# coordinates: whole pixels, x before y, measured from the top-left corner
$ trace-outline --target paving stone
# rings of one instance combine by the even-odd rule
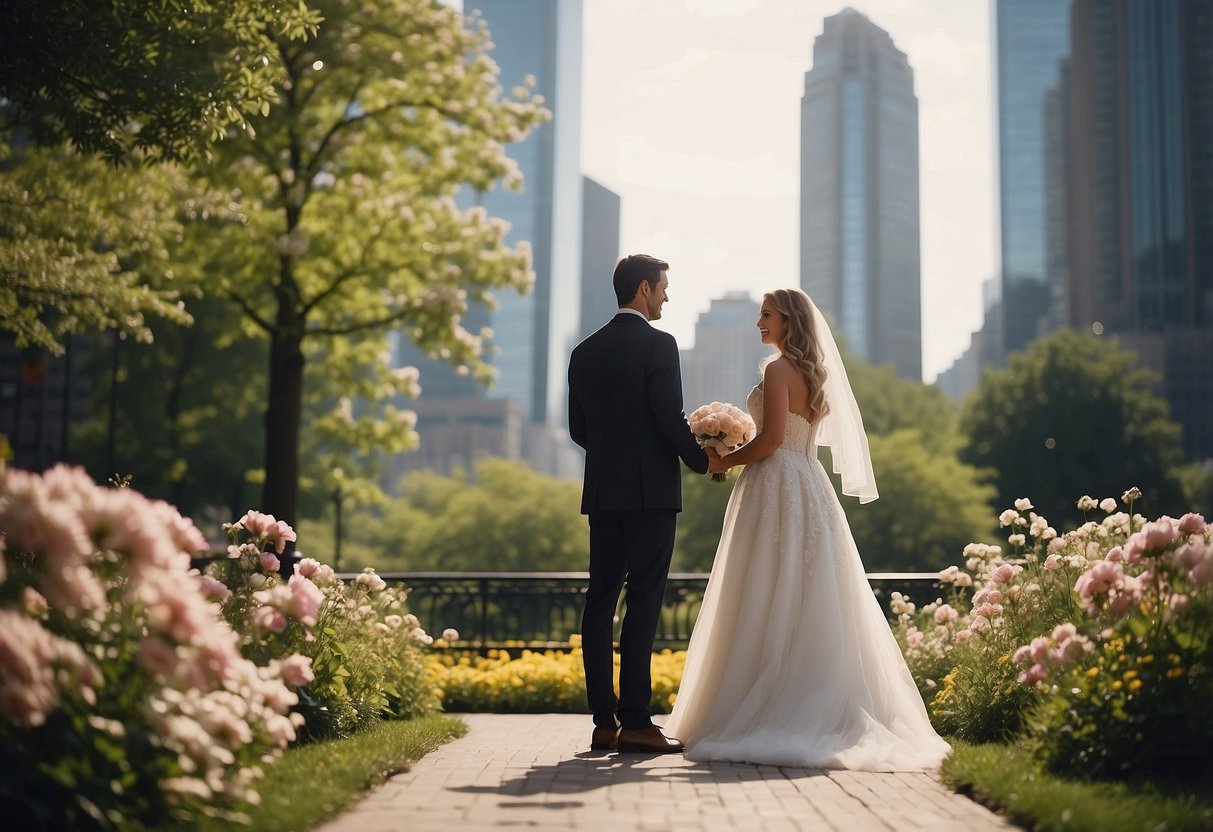
[[[324,823],[317,832],[474,832],[493,829],[683,832],[718,830],[877,832],[928,828],[935,832],[1009,832],[1017,827],[969,799],[948,790],[934,773],[889,773],[830,771],[725,763],[693,763],[677,755],[641,755],[592,752],[588,749],[590,722],[588,716],[553,714],[524,715],[462,714],[469,727],[467,735],[430,753],[409,771],[395,776],[343,814]]]

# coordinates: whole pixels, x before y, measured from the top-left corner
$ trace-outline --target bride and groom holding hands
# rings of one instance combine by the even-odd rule
[[[684,417],[678,349],[673,337],[652,327],[668,298],[668,264],[645,254],[620,259],[612,278],[620,312],[573,350],[568,371],[570,435],[586,452],[582,508],[590,523],[590,575],[581,634],[594,749],[650,753],[683,753],[691,760],[888,771],[929,769],[938,765],[949,749],[930,726],[924,705],[872,589],[829,476],[817,459],[817,447],[828,446],[844,492],[866,502],[878,497],[861,417],[827,321],[800,289],[780,289],[764,294],[757,327],[762,342],[777,348],[745,402],[758,430],[752,441],[724,457],[699,445]],[[678,698],[663,731],[650,718],[652,648],[674,545],[676,517],[682,507],[680,462],[699,473],[720,473],[745,464],[726,509],[719,548],[690,643]],[[614,687],[613,626],[617,600],[627,586],[621,637],[618,694]]]

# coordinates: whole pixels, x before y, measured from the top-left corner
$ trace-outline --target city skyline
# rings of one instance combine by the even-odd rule
[[[675,335],[683,349],[693,346],[694,322],[716,297],[741,289],[758,298],[764,290],[799,284],[799,116],[804,74],[812,68],[811,50],[825,19],[850,6],[886,30],[909,58],[920,106],[923,375],[929,382],[963,352],[982,319],[981,283],[997,274],[997,225],[989,7],[969,0],[856,0],[849,2],[754,0],[689,0],[685,3],[651,4],[633,0],[586,0],[582,164],[584,172],[622,196],[621,244],[624,252],[647,251],[671,262],[671,300],[658,326]]]

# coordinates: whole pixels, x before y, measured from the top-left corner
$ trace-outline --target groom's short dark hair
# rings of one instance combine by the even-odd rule
[[[637,254],[624,257],[618,263],[613,274],[613,285],[619,306],[627,305],[634,299],[642,280],[647,281],[655,288],[660,279],[660,273],[669,268],[668,263],[645,254]]]

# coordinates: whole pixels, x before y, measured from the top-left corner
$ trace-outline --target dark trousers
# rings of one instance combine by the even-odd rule
[[[635,510],[590,513],[590,576],[582,625],[582,642],[588,701],[596,726],[641,729],[651,726],[649,706],[651,695],[651,656],[675,539],[676,512],[669,510]],[[620,640],[620,678],[618,698],[613,687],[613,621],[618,599],[626,580],[626,606]]]

